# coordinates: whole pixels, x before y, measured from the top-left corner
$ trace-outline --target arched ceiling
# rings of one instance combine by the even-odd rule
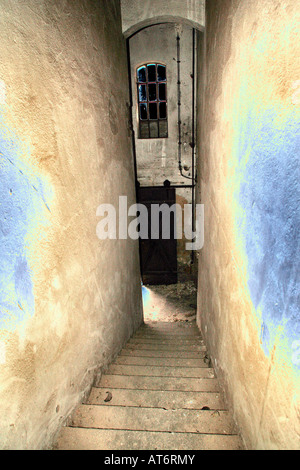
[[[130,37],[138,31],[144,28],[155,24],[172,22],[188,24],[197,29],[203,30],[205,25],[205,0],[121,0],[122,16],[122,30],[126,38]]]

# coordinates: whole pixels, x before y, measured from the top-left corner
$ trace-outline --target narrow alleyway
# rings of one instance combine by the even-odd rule
[[[145,322],[127,344],[96,386],[92,390],[88,401],[77,408],[67,427],[63,428],[56,445],[57,450],[166,450],[216,450],[220,449],[235,450],[242,448],[234,423],[224,404],[221,391],[213,370],[210,366],[207,352],[191,311],[194,306],[191,302],[196,292],[189,283],[172,286],[158,286],[148,291],[144,297],[145,307]],[[181,302],[182,315],[171,317],[172,305],[177,291],[177,300]],[[187,316],[184,320],[184,311]]]
[[[299,158],[300,80],[299,1],[291,0],[0,0],[0,446],[0,450],[98,449],[108,450],[237,449],[258,450],[300,450],[300,284],[299,280],[300,212]]]

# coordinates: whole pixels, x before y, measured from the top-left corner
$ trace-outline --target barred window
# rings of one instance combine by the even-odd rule
[[[158,63],[149,63],[137,68],[137,86],[139,122],[139,139],[160,138],[168,138],[167,103],[167,83],[166,66]]]

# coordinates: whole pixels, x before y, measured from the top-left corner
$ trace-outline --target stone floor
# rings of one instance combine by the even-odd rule
[[[148,286],[142,286],[144,309],[144,318],[145,322],[150,321],[175,322],[179,321],[192,322],[196,320],[197,294],[197,290],[194,281],[185,280],[185,281],[170,285]]]

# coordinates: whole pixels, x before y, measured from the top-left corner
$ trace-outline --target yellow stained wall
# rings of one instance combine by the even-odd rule
[[[216,370],[225,387],[227,397],[248,449],[299,449],[300,385],[299,245],[299,145],[298,140],[299,120],[299,5],[293,0],[280,1],[272,0],[207,0],[206,33],[199,40],[201,82],[197,93],[201,107],[198,118],[199,140],[199,201],[205,205],[205,241],[199,257],[198,323],[203,332]]]
[[[141,292],[137,243],[130,240],[98,240],[96,233],[97,222],[96,210],[101,203],[118,205],[118,195],[128,195],[128,206],[135,202],[134,173],[128,119],[128,82],[125,44],[121,31],[120,5],[117,0],[95,2],[91,0],[57,2],[53,0],[29,1],[2,0],[0,4],[1,15],[0,38],[0,182],[1,295],[0,305],[0,449],[38,449],[50,446],[56,433],[66,417],[88,392],[95,378],[123,345],[142,320]]]

